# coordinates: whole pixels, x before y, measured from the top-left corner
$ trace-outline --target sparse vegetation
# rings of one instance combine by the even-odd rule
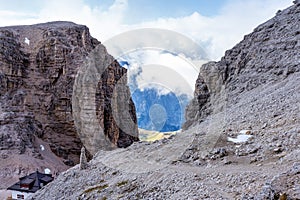
[[[129,193],[133,191],[139,187],[135,184],[132,184],[124,190],[125,193]]]
[[[117,186],[120,187],[125,185],[128,184],[128,180],[127,180],[117,183]]]
[[[152,131],[141,129],[139,129],[139,138],[141,141],[145,141],[152,142],[166,138],[168,138],[172,135],[178,134],[176,133],[179,131],[169,132],[164,132],[164,133],[156,131]]]
[[[104,189],[108,187],[108,184],[104,184],[104,185],[97,186],[90,188],[86,189],[83,193],[89,193],[97,190],[97,192],[99,192]]]

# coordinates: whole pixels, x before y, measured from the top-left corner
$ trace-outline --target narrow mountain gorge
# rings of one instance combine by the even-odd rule
[[[81,170],[78,165],[61,174],[51,183],[35,194],[31,199],[300,199],[300,120],[300,31],[300,1],[294,1],[294,5],[282,11],[278,11],[275,17],[259,26],[250,34],[245,36],[243,40],[230,50],[226,51],[225,56],[218,62],[210,62],[201,67],[199,77],[196,83],[195,96],[193,100],[187,108],[185,130],[175,136],[151,143],[143,142],[136,143],[125,149],[118,149],[109,152],[99,151],[89,163],[87,169]]]
[[[26,26],[4,27],[0,28],[0,134],[0,187],[6,188],[21,176],[38,169],[42,170],[49,168],[54,175],[80,162],[79,161],[80,150],[83,145],[82,141],[78,135],[74,123],[72,107],[72,97],[74,81],[79,68],[83,65],[89,53],[98,46],[102,46],[99,41],[91,36],[87,27],[69,22],[52,22],[48,23]],[[111,89],[122,76],[126,76],[126,70],[121,68],[117,62],[112,60],[108,69],[101,75],[106,78],[102,80],[97,89],[98,99],[98,116],[106,130],[100,133],[109,138],[113,145],[125,147],[139,139],[120,132],[111,115],[112,111],[109,101],[112,95]],[[130,111],[131,117],[136,121],[134,105],[131,100]],[[130,97],[129,89],[123,91]],[[137,135],[137,129],[132,131]],[[128,83],[124,82],[126,89]],[[102,53],[107,56],[107,52]]]

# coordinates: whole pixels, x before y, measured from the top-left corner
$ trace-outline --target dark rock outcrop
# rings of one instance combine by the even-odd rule
[[[1,153],[6,152],[6,155],[15,154],[28,154],[36,158],[42,158],[40,154],[41,150],[36,141],[41,141],[48,145],[53,153],[63,161],[67,165],[71,166],[79,162],[80,150],[83,144],[78,135],[74,122],[72,108],[72,96],[74,81],[79,68],[83,65],[86,58],[91,51],[98,45],[102,46],[99,41],[91,36],[87,27],[69,22],[51,22],[49,23],[26,26],[3,27],[0,29],[0,145]],[[109,69],[103,76],[102,85],[97,89],[97,94],[104,94],[106,101],[102,101],[99,106],[106,107],[111,106],[109,100],[112,95],[113,80],[119,79],[123,76],[126,76],[126,69],[121,68],[116,61],[111,63]],[[111,116],[107,116],[101,111],[98,117],[102,119],[102,124],[107,127],[105,133],[109,138],[112,143],[119,147],[126,147],[139,138],[135,137],[126,137],[125,133],[119,131],[119,128],[113,124]],[[130,102],[132,118],[136,122],[134,103]],[[106,110],[106,114],[112,112],[111,108],[110,110]],[[126,90],[127,96],[130,96],[129,90]],[[137,135],[137,129],[132,131]],[[123,84],[127,84],[126,80]]]

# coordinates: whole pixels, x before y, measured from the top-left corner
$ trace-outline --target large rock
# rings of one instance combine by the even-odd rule
[[[127,83],[127,78],[126,69],[121,67],[117,61],[111,56],[107,52],[104,46],[98,45],[90,54],[87,60],[79,70],[76,76],[72,100],[73,115],[81,140],[89,152],[94,154],[99,150],[110,150],[119,147],[126,147],[133,143],[133,141],[138,141],[138,135],[137,120],[134,106]]]
[[[97,46],[104,48],[96,39],[91,36],[87,27],[69,22],[52,22],[48,23],[26,26],[4,27],[0,29],[0,131],[0,146],[1,154],[9,155],[20,154],[25,154],[38,159],[43,159],[48,155],[43,154],[39,144],[49,147],[61,165],[67,165],[71,166],[79,162],[80,149],[85,143],[81,141],[74,124],[71,99],[72,99],[74,80],[79,68],[83,66],[87,56]],[[108,108],[103,112],[99,112],[99,125],[101,117],[105,130],[105,135],[109,136],[110,142],[117,147],[126,147],[138,139],[137,134],[137,128],[132,130],[134,137],[128,136],[120,131],[110,115],[113,111]],[[123,76],[126,77],[126,69],[121,68],[115,60],[103,75],[103,80],[99,79],[102,84],[97,89],[97,94],[104,95],[106,101],[101,101],[98,107],[109,107],[112,93],[113,82]],[[134,104],[130,101],[130,112],[134,122],[136,122]],[[94,153],[99,149],[105,148],[98,145],[96,149],[89,153]],[[130,98],[129,90],[123,91]],[[27,170],[36,170],[39,166]],[[126,88],[127,81],[122,82]],[[27,166],[23,161],[22,166]],[[108,56],[106,50],[104,56]]]

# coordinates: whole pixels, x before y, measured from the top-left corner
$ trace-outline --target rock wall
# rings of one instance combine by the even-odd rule
[[[29,55],[22,51],[21,43],[19,42],[15,33],[7,29],[1,29],[0,34],[0,81],[1,85],[0,96],[1,100],[0,115],[0,135],[1,141],[0,146],[1,150],[14,150],[20,153],[25,153],[26,146],[33,149],[34,135],[42,136],[41,124],[35,121],[33,114],[25,109],[25,98],[28,92],[26,89],[28,86],[25,80],[28,79],[29,62]],[[35,154],[34,149],[32,154]]]
[[[127,78],[126,69],[121,67],[117,61],[111,56],[107,52],[104,46],[98,45],[90,54],[87,59],[87,60],[79,70],[76,77],[73,91],[72,104],[74,121],[78,129],[78,133],[87,150],[94,155],[99,149],[106,150],[110,150],[119,147],[127,147],[134,141],[138,141],[138,135],[137,120],[135,111],[135,107],[131,98],[129,87],[127,85]]]
[[[79,68],[83,65],[84,61],[90,52],[98,45],[102,46],[99,41],[91,36],[87,27],[69,22],[51,22],[49,23],[25,26],[4,27],[0,28],[0,128],[0,146],[1,154],[9,155],[18,154],[24,154],[32,156],[35,158],[43,159],[40,148],[37,141],[41,141],[48,145],[52,152],[67,165],[71,166],[79,162],[80,150],[83,144],[78,135],[74,123],[71,101],[75,77]],[[126,147],[139,138],[136,137],[128,137],[119,131],[118,127],[111,124],[112,117],[105,117],[103,113],[99,113],[103,118],[103,124],[108,127],[105,133],[110,136],[111,141],[121,147]],[[116,61],[110,68],[110,79],[117,79],[126,74],[126,70],[120,67]],[[106,80],[96,92],[100,94],[105,93],[109,97],[112,95],[110,90],[102,90],[110,87],[111,81]],[[131,101],[130,103],[132,118],[136,121],[134,105]],[[103,107],[109,106],[109,102],[101,102]],[[130,97],[130,93],[126,90],[128,96]]]
[[[300,5],[298,1],[295,1],[295,5],[283,11],[278,11],[275,17],[259,26],[250,34],[245,36],[243,40],[230,50],[226,51],[225,56],[218,62],[210,62],[202,66],[195,87],[195,91],[194,98],[186,110],[186,122],[184,126],[185,129],[201,121],[212,112],[216,113],[225,109],[229,106],[234,106],[238,100],[238,96],[260,86],[274,83],[285,79],[289,76],[300,71],[300,57],[299,53],[300,47],[300,25],[299,20],[300,16]]]

